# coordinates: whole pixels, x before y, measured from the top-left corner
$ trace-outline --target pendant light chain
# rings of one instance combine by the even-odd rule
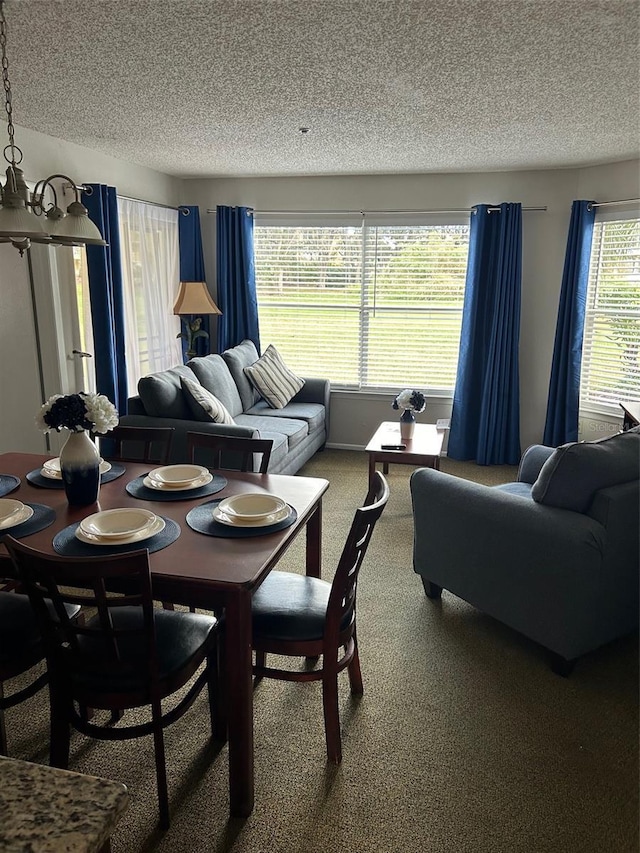
[[[22,160],[22,153],[16,146],[14,140],[14,127],[12,117],[12,97],[11,86],[8,73],[8,60],[6,50],[6,39],[7,31],[6,20],[4,12],[4,0],[0,0],[0,48],[2,72],[2,79],[5,96],[5,110],[7,114],[7,127],[9,139],[9,144],[4,150],[5,159],[13,165]],[[16,161],[16,149],[20,154],[20,160]],[[7,147],[11,152],[11,160],[7,155]]]

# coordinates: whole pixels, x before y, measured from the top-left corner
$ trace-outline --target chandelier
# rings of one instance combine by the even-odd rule
[[[85,245],[107,245],[98,228],[89,218],[87,208],[80,202],[80,192],[83,188],[65,175],[55,174],[37,182],[31,193],[20,165],[23,158],[22,150],[15,144],[12,108],[12,95],[8,72],[8,63],[6,50],[7,34],[6,20],[4,12],[5,0],[0,0],[0,53],[9,143],[3,150],[4,157],[8,164],[5,184],[0,183],[0,242],[11,242],[22,255],[32,242],[66,246]],[[75,199],[64,212],[58,204],[56,183],[63,193],[65,188],[72,188],[75,193]]]

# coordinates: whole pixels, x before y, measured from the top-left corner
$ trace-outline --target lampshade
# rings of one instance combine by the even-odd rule
[[[58,243],[101,245],[107,245],[95,223],[89,218],[87,209],[80,201],[74,201],[69,205],[66,216],[59,218],[50,218],[48,231],[52,238]]]
[[[4,206],[0,207],[0,237],[6,237],[10,239],[35,238],[35,237],[46,238],[48,236],[43,223],[43,218],[36,217],[22,205],[13,206],[5,201]]]
[[[222,313],[210,295],[205,282],[199,281],[188,281],[184,282],[180,282],[180,289],[173,308],[173,314],[176,315],[214,314],[219,315]]]

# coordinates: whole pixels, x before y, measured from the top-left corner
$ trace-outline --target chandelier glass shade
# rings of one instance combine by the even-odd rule
[[[5,96],[5,106],[9,144],[4,147],[3,154],[8,164],[4,185],[0,179],[0,242],[11,242],[22,255],[32,242],[71,246],[76,245],[107,245],[98,228],[89,218],[87,208],[81,203],[80,192],[83,188],[66,175],[55,174],[37,182],[33,191],[29,190],[20,165],[24,155],[15,142],[12,109],[12,93],[8,73],[6,18],[4,12],[5,0],[0,0],[0,49],[2,80]],[[63,194],[65,189],[74,189],[75,199],[64,212],[59,205],[56,186]]]

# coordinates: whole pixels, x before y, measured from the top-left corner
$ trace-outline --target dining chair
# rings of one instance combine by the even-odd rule
[[[252,607],[253,648],[257,656],[253,670],[257,682],[263,677],[299,682],[322,681],[322,690],[327,756],[332,763],[339,764],[342,757],[338,697],[338,674],[347,667],[352,695],[362,695],[363,689],[356,629],[356,599],[358,575],[376,523],[383,511],[389,496],[388,484],[382,474],[376,470],[363,506],[356,510],[332,583],[314,577],[288,572],[272,571],[253,596]],[[267,653],[285,656],[303,656],[309,659],[322,657],[321,665],[315,669],[295,670],[268,667],[266,660]]]
[[[175,431],[173,427],[147,427],[119,426],[99,438],[103,457],[111,461],[130,462],[139,462],[163,465],[168,464],[173,436]]]
[[[45,659],[45,651],[36,618],[27,595],[14,590],[17,584],[0,580],[0,755],[8,755],[7,734],[4,711],[17,705],[33,696],[47,684],[48,678],[47,671],[38,671],[24,686],[5,696],[5,682],[23,675]],[[74,604],[66,606],[66,613],[69,619],[78,618],[80,607]],[[51,602],[47,602],[48,609],[52,608]]]
[[[209,467],[218,470],[223,468],[238,470],[242,472],[254,472],[254,454],[262,454],[262,459],[257,473],[266,474],[268,468],[273,442],[267,439],[258,439],[209,434],[194,432],[187,432],[187,453],[190,462],[195,463],[205,458]],[[206,457],[198,455],[198,450],[206,450]],[[235,454],[231,458],[228,454]]]
[[[124,740],[153,734],[160,820],[160,827],[167,829],[170,822],[163,728],[183,715],[207,683],[212,733],[219,740],[226,736],[221,700],[217,687],[217,620],[213,616],[153,608],[148,552],[141,550],[121,555],[90,558],[73,558],[42,554],[7,535],[5,543],[14,562],[18,578],[25,587],[37,619],[46,654],[50,688],[50,765],[64,769],[68,768],[71,727],[95,739]],[[150,705],[151,720],[127,725],[110,725],[123,711]],[[81,626],[68,617],[68,604],[94,608],[96,613]],[[88,720],[81,707],[112,711],[111,723],[104,725]],[[163,713],[161,702],[185,686],[201,670],[181,698]],[[45,606],[48,597],[54,607]]]

